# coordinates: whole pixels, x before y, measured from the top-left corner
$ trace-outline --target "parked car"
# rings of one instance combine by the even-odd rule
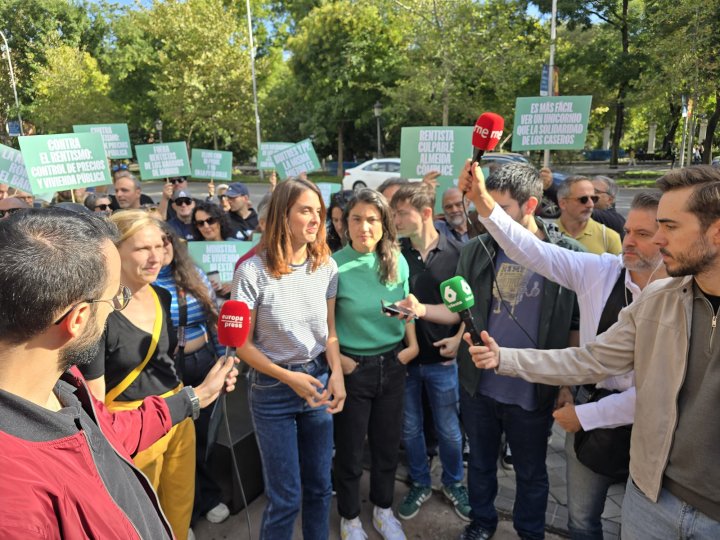
[[[521,154],[515,153],[511,153],[487,152],[482,156],[481,165],[485,165],[490,162],[494,162],[502,164],[515,162],[524,163],[530,163],[528,159]],[[553,184],[557,186],[564,181],[567,176],[566,174],[559,172],[553,171]]]
[[[720,155],[712,160],[712,166],[719,168],[720,168]]]
[[[389,178],[400,176],[400,158],[382,158],[367,161],[353,168],[346,169],[342,184],[344,189],[348,189],[356,190],[365,187],[376,189],[383,182]]]

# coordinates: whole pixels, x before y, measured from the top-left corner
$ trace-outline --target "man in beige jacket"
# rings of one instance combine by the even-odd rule
[[[477,367],[546,384],[578,384],[594,382],[635,369],[637,393],[635,424],[632,435],[630,474],[623,507],[622,539],[720,538],[720,468],[716,465],[719,455],[720,421],[716,406],[720,401],[720,335],[715,336],[720,307],[720,171],[707,166],[696,166],[672,171],[657,181],[663,193],[657,215],[659,229],[653,240],[659,247],[670,278],[650,284],[635,302],[621,312],[618,323],[585,347],[550,351],[499,348],[487,332],[481,332],[485,346],[470,346],[470,352]],[[459,187],[467,191],[477,189],[476,181],[470,180]]]

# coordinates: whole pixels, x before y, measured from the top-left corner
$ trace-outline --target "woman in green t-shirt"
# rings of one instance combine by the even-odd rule
[[[418,348],[414,324],[387,317],[381,311],[381,301],[395,302],[408,296],[409,268],[397,245],[396,234],[389,205],[382,195],[372,189],[361,189],[348,204],[343,214],[344,231],[349,243],[332,256],[338,264],[339,277],[336,304],[336,324],[347,395],[343,411],[335,415],[335,485],[341,522],[341,538],[348,540],[366,538],[359,518],[360,510],[359,482],[362,475],[363,444],[367,433],[371,452],[370,500],[374,503],[373,525],[386,539],[405,539],[402,529],[392,510],[395,474],[401,435],[406,365],[418,355]]]

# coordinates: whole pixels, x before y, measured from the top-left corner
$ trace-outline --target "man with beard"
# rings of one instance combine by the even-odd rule
[[[444,220],[437,220],[434,225],[439,232],[464,244],[471,238],[477,236],[483,232],[482,227],[478,224],[477,219],[470,218],[470,224],[466,216],[467,207],[463,203],[461,191],[455,187],[451,187],[444,192],[442,198],[442,205],[444,216]]]
[[[24,210],[0,222],[0,366],[0,492],[6,495],[0,508],[3,538],[172,538],[172,533],[148,479],[132,464],[132,457],[167,433],[173,425],[196,413],[215,399],[223,386],[232,391],[237,373],[231,357],[217,364],[202,384],[164,399],[156,396],[146,398],[138,410],[112,414],[98,401],[93,399],[75,365],[86,363],[93,358],[109,312],[123,309],[130,300],[129,290],[120,283],[120,257],[112,242],[118,233],[113,226],[97,216],[55,208]]]
[[[473,200],[482,224],[509,256],[519,263],[577,293],[580,313],[580,345],[589,343],[616,322],[620,310],[640,295],[645,286],[653,280],[666,277],[658,246],[651,241],[658,228],[656,217],[660,194],[656,192],[640,192],[633,199],[626,223],[622,255],[584,253],[567,250],[541,241],[513,220],[497,205],[484,186],[484,180],[478,178],[477,193]],[[592,384],[579,387],[575,402],[563,400],[566,404],[552,415],[567,432],[566,443],[569,531],[573,539],[603,539],[601,516],[609,487],[620,480],[595,472],[578,460],[574,448],[576,432],[632,424],[634,415],[635,393],[633,372],[621,376],[610,377],[599,383],[596,387],[613,393],[606,398],[588,403],[595,388]],[[469,182],[469,170],[460,177],[464,186]]]
[[[663,194],[657,212],[658,230],[654,238],[671,279],[650,284],[639,299],[620,313],[618,323],[586,347],[556,351],[500,349],[487,332],[482,332],[483,345],[469,347],[476,367],[550,384],[562,381],[580,384],[602,380],[609,375],[620,375],[634,368],[637,384],[636,411],[631,443],[630,474],[623,503],[623,538],[720,538],[720,471],[716,465],[720,423],[716,410],[720,397],[720,340],[714,337],[720,304],[720,172],[708,166],[694,166],[669,172],[657,181]]]

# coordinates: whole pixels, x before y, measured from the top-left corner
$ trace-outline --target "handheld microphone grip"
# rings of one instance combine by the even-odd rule
[[[472,343],[475,345],[484,345],[480,337],[480,333],[477,327],[474,319],[470,310],[466,309],[459,312],[462,322],[465,323],[465,332],[468,332],[470,334]]]

